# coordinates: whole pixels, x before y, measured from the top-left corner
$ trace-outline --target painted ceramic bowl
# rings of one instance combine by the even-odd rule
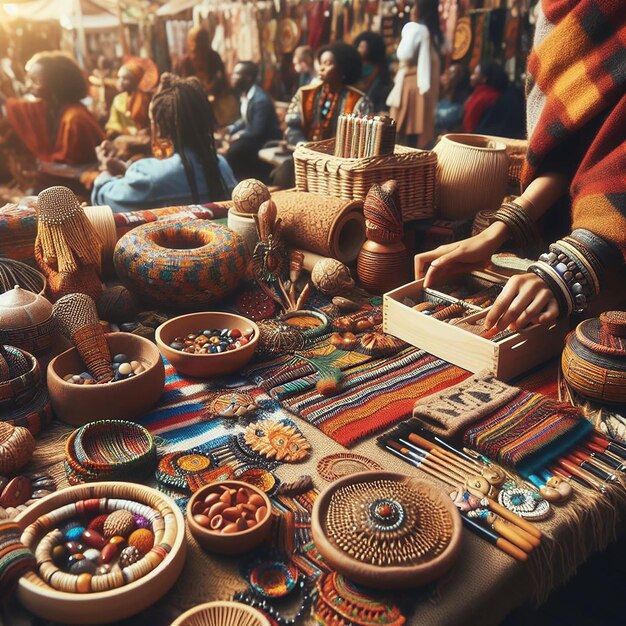
[[[213,482],[196,491],[189,501],[186,513],[187,522],[191,532],[201,546],[212,552],[232,555],[247,552],[266,539],[271,528],[272,516],[270,500],[264,492],[248,483],[232,480]]]
[[[162,354],[179,373],[201,378],[222,376],[233,373],[246,365],[251,359],[256,349],[259,338],[259,327],[251,320],[239,315],[223,312],[201,312],[179,316],[169,320],[157,328],[155,336],[157,345]],[[230,330],[237,329],[242,332],[252,329],[253,334],[248,343],[235,349],[212,353],[202,354],[187,353],[171,347],[177,338],[184,339],[189,335],[204,331],[221,330]]]
[[[47,372],[48,388],[53,410],[58,419],[67,423],[78,426],[97,420],[109,419],[132,420],[142,415],[157,402],[163,390],[165,379],[164,365],[159,350],[152,342],[141,336],[121,332],[106,334],[111,355],[126,354],[133,360],[139,361],[145,370],[131,378],[111,383],[88,385],[73,384],[65,381],[64,377],[69,374],[80,374],[85,367],[76,348],[72,348],[54,358],[49,364]]]
[[[187,549],[184,517],[176,505],[169,497],[154,489],[133,483],[100,482],[95,484],[75,486],[58,491],[37,501],[15,519],[22,530],[42,516],[68,504],[95,498],[117,498],[130,500],[159,510],[162,514],[171,514],[176,528],[175,537],[168,555],[146,575],[130,583],[108,591],[88,593],[61,592],[48,585],[34,572],[30,572],[21,577],[18,588],[18,599],[29,611],[47,620],[67,624],[89,625],[107,623],[124,619],[140,612],[165,595],[177,580],[183,568]]]

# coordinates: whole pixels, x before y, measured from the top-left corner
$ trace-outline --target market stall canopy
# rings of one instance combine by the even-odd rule
[[[64,28],[83,28],[87,30],[114,28],[119,25],[118,1],[114,0],[19,0],[15,2],[3,5],[4,10],[10,20],[21,19],[33,21],[59,21]],[[123,15],[124,22],[131,23],[135,21],[125,11]]]

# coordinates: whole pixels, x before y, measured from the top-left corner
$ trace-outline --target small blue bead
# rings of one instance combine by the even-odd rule
[[[116,355],[113,358],[113,363],[119,363],[130,362],[130,360],[128,356],[124,354],[121,353]]]
[[[561,262],[557,264],[556,264],[555,268],[557,272],[562,275],[566,272],[568,271],[567,265]]]

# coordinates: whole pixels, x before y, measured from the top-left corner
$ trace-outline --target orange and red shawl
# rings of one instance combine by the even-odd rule
[[[66,163],[73,165],[88,163],[96,161],[95,148],[105,137],[94,116],[80,103],[68,104],[62,112],[56,137],[53,142],[51,138],[47,115],[47,105],[43,100],[33,101],[10,99],[7,102],[7,118],[14,131],[29,151],[42,161]]]
[[[529,146],[521,180],[525,187],[533,180],[547,155],[599,115],[606,115],[604,122],[588,148],[573,178],[570,190],[572,202],[572,228],[585,228],[616,244],[626,257],[626,3],[622,0],[542,0],[533,50],[529,58],[527,92],[528,104]]]

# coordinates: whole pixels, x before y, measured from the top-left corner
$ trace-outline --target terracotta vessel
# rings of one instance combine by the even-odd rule
[[[409,256],[404,243],[383,244],[367,240],[362,247],[357,260],[357,273],[361,286],[371,293],[380,294],[396,288],[410,281],[411,266]]]
[[[131,378],[112,383],[85,385],[73,384],[62,380],[68,374],[80,374],[85,368],[75,347],[55,357],[49,364],[47,372],[49,392],[53,410],[58,419],[67,423],[78,426],[97,420],[106,419],[121,419],[132,420],[142,415],[157,402],[163,390],[165,378],[164,366],[158,349],[152,342],[140,336],[127,333],[111,333],[105,336],[112,355],[126,354],[133,360],[139,361],[144,367],[144,371]]]
[[[505,196],[507,187],[509,160],[504,143],[496,141],[486,136],[469,134],[449,134],[443,136],[433,150],[437,155],[437,198],[438,214],[445,218],[456,220],[473,218],[479,210],[496,210]]]
[[[20,578],[18,589],[18,597],[22,605],[31,612],[48,620],[65,624],[87,625],[108,623],[124,619],[142,611],[166,594],[179,577],[184,565],[187,547],[184,518],[174,501],[164,494],[154,489],[133,483],[102,482],[94,484],[75,486],[60,490],[39,500],[14,519],[23,530],[40,517],[54,510],[77,501],[94,498],[120,498],[135,501],[152,507],[163,504],[168,507],[176,522],[176,536],[170,551],[162,562],[146,575],[133,582],[109,591],[82,594],[57,591],[42,581],[36,573],[30,572]]]
[[[191,532],[201,546],[211,552],[230,555],[241,554],[249,551],[266,539],[271,529],[272,521],[271,503],[267,495],[260,489],[248,483],[234,480],[228,480],[212,483],[201,488],[195,492],[189,501],[186,511],[186,520]],[[197,502],[202,502],[210,493],[223,494],[223,487],[234,489],[244,488],[261,498],[266,508],[265,516],[255,525],[245,530],[227,534],[211,530],[197,523],[192,512]]]
[[[221,376],[232,373],[240,369],[250,361],[256,349],[260,333],[258,326],[251,320],[239,315],[223,312],[203,312],[184,315],[172,318],[157,328],[155,337],[158,348],[163,356],[167,359],[178,372],[191,376],[203,378]],[[242,331],[251,327],[254,331],[254,337],[245,345],[237,349],[220,353],[206,354],[190,354],[171,348],[170,345],[176,337],[184,336],[199,329],[225,329],[237,328]]]

